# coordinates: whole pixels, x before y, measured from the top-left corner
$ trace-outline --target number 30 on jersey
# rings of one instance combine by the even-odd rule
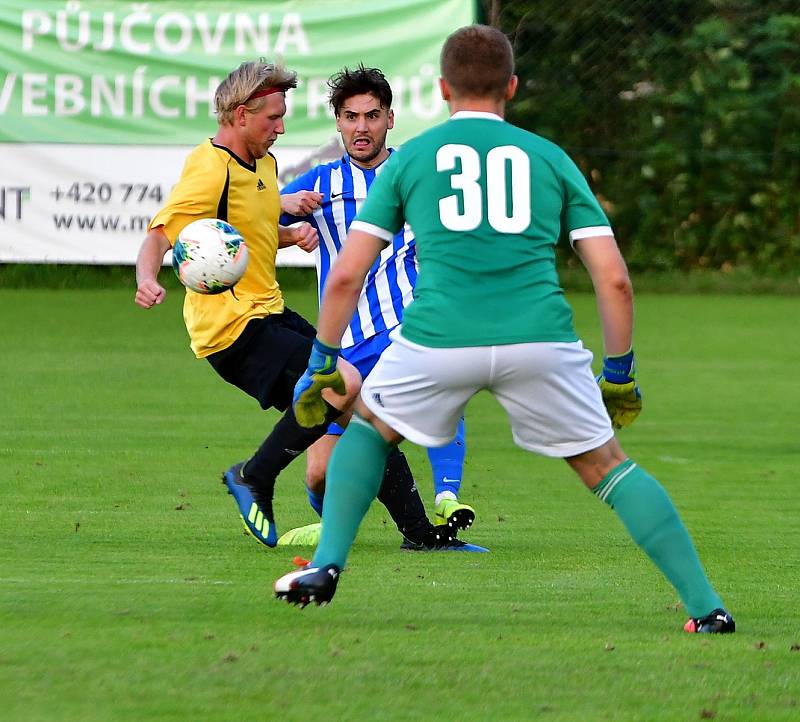
[[[479,227],[483,220],[484,205],[482,196],[486,196],[486,220],[493,229],[502,233],[522,233],[531,223],[530,174],[530,157],[517,146],[501,146],[493,148],[486,154],[485,162],[486,174],[485,181],[481,183],[481,160],[479,154],[473,147],[460,144],[448,144],[441,147],[436,154],[437,172],[453,171],[460,160],[460,172],[451,174],[450,178],[451,188],[461,193],[447,196],[439,201],[440,220],[445,228],[454,231],[470,231]],[[509,189],[511,194],[510,205],[508,195]]]

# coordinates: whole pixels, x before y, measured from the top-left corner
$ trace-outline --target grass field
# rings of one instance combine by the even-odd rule
[[[291,567],[291,550],[264,551],[242,533],[234,505],[218,481],[219,471],[249,454],[277,418],[216,378],[208,365],[192,358],[180,317],[180,294],[172,291],[164,306],[146,313],[134,307],[130,290],[0,290],[0,467],[3,471],[0,506],[0,717],[4,722],[244,720],[795,720],[800,718],[800,491],[800,386],[797,382],[798,305],[793,297],[643,296],[637,299],[637,352],[646,410],[621,439],[627,451],[664,483],[681,511],[712,579],[738,621],[737,635],[711,638],[683,634],[684,612],[670,587],[631,544],[613,513],[582,488],[563,462],[534,457],[514,447],[502,412],[492,398],[481,394],[467,408],[468,452],[463,496],[477,508],[478,519],[468,539],[493,549],[489,555],[403,553],[383,508],[372,507],[333,605],[301,611],[272,600],[271,582]],[[302,489],[302,462],[286,470],[277,488],[276,513],[281,530],[313,520]],[[596,316],[591,296],[572,296],[578,328],[591,348],[599,349]],[[430,476],[422,451],[407,450],[429,503]],[[315,317],[313,292],[289,290],[293,308]]]

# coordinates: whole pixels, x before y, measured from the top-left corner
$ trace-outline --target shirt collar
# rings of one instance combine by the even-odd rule
[[[388,161],[391,156],[396,150],[392,147],[388,147],[389,156],[376,166],[370,169],[366,169],[362,167],[352,160],[348,153],[345,153],[342,161],[353,166],[356,167],[363,172],[368,172],[375,171]]]
[[[494,120],[499,121],[504,121],[498,114],[482,111],[477,111],[461,110],[463,111],[458,111],[451,116],[451,119],[464,119],[471,118],[469,119],[477,118]]]

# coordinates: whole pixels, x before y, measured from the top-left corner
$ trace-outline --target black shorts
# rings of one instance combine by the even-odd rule
[[[268,316],[251,320],[237,340],[229,347],[206,357],[217,373],[225,380],[257,400],[263,409],[274,407],[282,411],[290,405],[295,384],[306,369],[316,332],[315,328],[297,313],[285,308],[283,313]]]

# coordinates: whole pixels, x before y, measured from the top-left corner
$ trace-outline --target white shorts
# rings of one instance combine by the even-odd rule
[[[397,327],[391,334],[392,341],[363,383],[361,397],[367,407],[380,419],[410,441],[425,447],[443,446],[454,438],[457,425],[470,398],[483,389],[489,390],[504,408],[510,419],[514,441],[522,448],[548,456],[567,457],[590,451],[612,438],[614,433],[591,368],[592,355],[581,342],[563,343],[544,342],[461,348],[430,348],[405,340]]]

